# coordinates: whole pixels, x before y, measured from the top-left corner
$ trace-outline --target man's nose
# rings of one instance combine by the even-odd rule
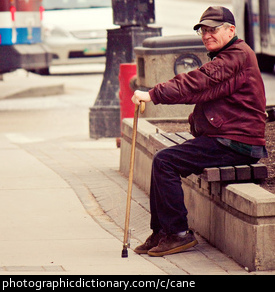
[[[205,32],[202,37],[202,39],[208,40],[207,39],[211,38],[212,35],[208,32]]]

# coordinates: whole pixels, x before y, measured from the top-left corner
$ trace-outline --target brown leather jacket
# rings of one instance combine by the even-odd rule
[[[247,44],[243,40],[237,39],[234,43],[220,51],[214,59],[197,69],[186,74],[180,74],[167,82],[159,84],[149,91],[152,101],[156,104],[160,103],[165,104],[196,104],[193,113],[189,116],[189,120],[191,127],[191,131],[194,136],[206,135],[212,137],[220,137],[229,139],[252,145],[265,145],[265,129],[266,113],[265,115],[266,102],[264,86],[255,54]]]

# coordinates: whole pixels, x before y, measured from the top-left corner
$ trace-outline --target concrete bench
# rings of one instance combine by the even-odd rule
[[[205,169],[201,175],[192,174],[186,178],[182,178],[182,187],[184,191],[185,203],[189,212],[188,219],[190,227],[197,231],[212,244],[250,270],[275,270],[275,195],[267,191],[257,184],[261,180],[267,176],[267,170],[265,165],[259,163],[254,165],[243,165],[235,167],[231,166]],[[165,133],[154,124],[156,120],[144,119],[139,119],[136,148],[136,155],[134,171],[134,182],[142,189],[149,194],[151,169],[153,156],[159,150],[185,141],[193,137],[188,132],[172,133]],[[122,130],[120,171],[127,176],[129,172],[129,162],[130,156],[133,119],[123,119]]]

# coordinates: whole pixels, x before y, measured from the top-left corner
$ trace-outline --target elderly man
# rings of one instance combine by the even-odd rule
[[[181,177],[186,177],[193,173],[199,174],[207,167],[248,164],[256,163],[261,157],[267,157],[265,146],[265,111],[266,101],[263,83],[255,54],[247,44],[236,36],[234,15],[226,8],[214,6],[207,9],[203,14],[198,24],[193,27],[201,37],[206,48],[209,52],[210,61],[199,68],[186,74],[180,74],[165,83],[158,84],[148,92],[136,91],[131,100],[137,105],[141,101],[165,104],[195,104],[194,112],[189,116],[190,129],[195,138],[187,141],[183,144],[167,148],[157,153],[153,160],[151,178],[150,201],[152,235],[141,245],[135,248],[135,252],[141,254],[147,253],[151,256],[161,256],[181,252],[194,246],[198,243],[192,231],[188,229],[187,212],[184,202],[184,195],[181,185]]]

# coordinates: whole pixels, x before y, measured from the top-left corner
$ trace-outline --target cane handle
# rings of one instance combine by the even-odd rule
[[[140,103],[140,113],[143,114],[145,110],[145,103],[146,102],[142,101]]]

